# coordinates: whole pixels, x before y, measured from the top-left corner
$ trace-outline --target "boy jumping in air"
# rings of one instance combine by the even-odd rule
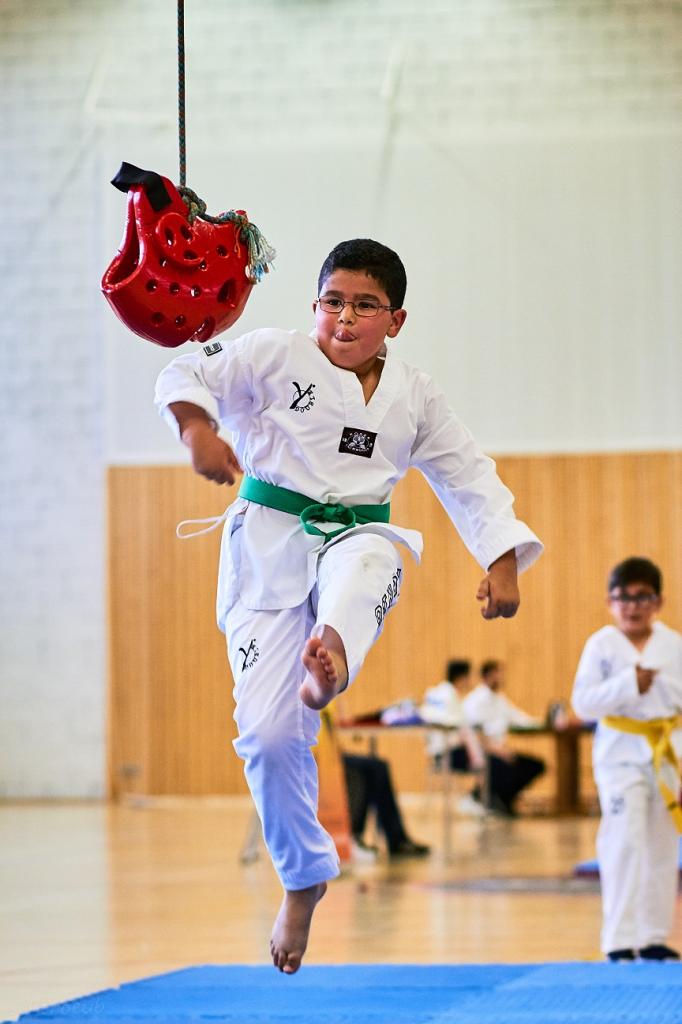
[[[298,971],[307,943],[313,910],[339,869],[334,844],[317,820],[317,773],[312,751],[319,730],[319,711],[353,681],[399,595],[403,564],[396,543],[406,546],[418,561],[422,546],[420,533],[390,524],[390,493],[412,465],[422,471],[485,575],[477,591],[484,618],[513,617],[520,601],[516,575],[538,558],[542,546],[530,529],[514,517],[513,498],[431,378],[392,355],[390,345],[405,323],[406,275],[396,253],[373,240],[358,239],[336,245],[320,270],[312,335],[277,329],[257,330],[228,343],[210,342],[199,353],[177,357],[158,377],[157,406],[190,452],[195,471],[216,482],[232,484],[244,467],[239,496],[225,513],[217,601],[218,624],[225,633],[233,676],[238,737],[234,742],[262,823],[265,842],[285,892],[270,941],[273,964],[286,973]],[[232,448],[217,434],[219,425],[232,431]]]

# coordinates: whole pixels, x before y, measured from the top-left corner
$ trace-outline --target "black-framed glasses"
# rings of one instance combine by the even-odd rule
[[[340,314],[344,309],[346,305],[350,305],[358,317],[375,317],[382,310],[394,311],[397,307],[387,305],[383,305],[371,299],[362,299],[357,301],[345,300],[339,297],[333,296],[322,296],[317,299],[322,310],[329,313],[336,314]]]
[[[655,593],[640,593],[632,595],[625,593],[613,592],[609,594],[609,600],[623,604],[630,604],[643,607],[658,602],[660,596]]]

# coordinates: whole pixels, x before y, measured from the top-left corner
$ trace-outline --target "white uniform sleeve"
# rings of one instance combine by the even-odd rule
[[[505,707],[508,720],[510,725],[520,728],[536,727],[541,724],[538,719],[532,716],[518,707],[503,694],[500,694]]]
[[[251,409],[253,398],[250,369],[242,357],[242,347],[248,336],[232,342],[220,351],[209,356],[204,351],[183,355],[176,358],[161,372],[156,382],[155,402],[157,409],[178,437],[178,424],[168,406],[175,402],[187,402],[203,408],[214,422],[219,422],[231,429],[236,429],[237,418]]]
[[[454,688],[447,682],[428,689],[419,710],[420,716],[425,723],[454,727],[460,727],[463,723],[463,715],[461,702]]]
[[[602,672],[602,655],[598,641],[590,637],[585,646],[578,667],[573,689],[572,702],[576,714],[583,720],[594,721],[606,715],[627,715],[638,696],[637,676],[635,666],[630,664],[617,673],[604,678]]]
[[[653,685],[664,687],[667,700],[674,706],[677,714],[682,714],[682,638],[678,634],[675,638],[675,656],[672,660],[673,666],[670,671],[662,671],[658,673]],[[677,758],[682,761],[682,728],[677,728],[671,734],[671,742]]]
[[[660,690],[664,699],[673,713],[682,714],[682,636],[674,631],[669,630],[667,634],[669,638],[668,642],[671,649],[671,657],[666,660],[666,664],[656,673],[652,689]]]
[[[481,712],[481,703],[479,699],[478,687],[469,693],[462,701],[462,707],[465,723],[472,727],[480,727],[483,723],[483,716]]]
[[[672,706],[673,713],[682,714],[682,678],[674,676],[665,670],[661,670],[656,675],[654,679],[653,687],[661,691],[666,702]]]
[[[526,569],[539,557],[543,548],[539,540],[525,524],[516,518],[513,509],[513,495],[497,476],[495,463],[479,449],[467,428],[458,420],[444,396],[433,382],[429,382],[422,421],[419,426],[410,462],[421,471],[448,514],[470,552],[485,570],[506,551],[515,548],[519,571]]]

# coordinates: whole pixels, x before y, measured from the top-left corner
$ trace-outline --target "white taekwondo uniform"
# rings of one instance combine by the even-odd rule
[[[530,529],[513,515],[513,496],[497,477],[494,462],[482,453],[430,377],[387,352],[379,385],[366,405],[358,376],[331,363],[310,334],[263,328],[228,343],[210,343],[196,353],[178,357],[159,375],[156,404],[177,434],[178,426],[168,406],[181,401],[201,406],[214,421],[232,432],[232,443],[244,471],[250,477],[306,495],[316,502],[367,505],[388,503],[393,488],[412,465],[420,469],[436,493],[470,551],[484,569],[506,551],[515,547],[520,571],[532,564],[543,548]],[[304,532],[299,517],[238,498],[225,513],[217,598],[218,625],[226,632],[233,676],[239,738],[234,742],[263,824],[265,840],[285,889],[301,889],[337,875],[338,863],[332,841],[316,820],[317,772],[310,748],[316,741],[320,714],[304,706],[297,695],[305,673],[299,659],[306,637],[330,624],[344,641],[352,682],[399,593],[402,562],[393,542],[403,543],[418,561],[423,541],[416,531],[378,522],[356,526],[327,543]],[[328,532],[339,524],[317,524]]]
[[[602,817],[596,843],[601,878],[603,918],[601,942],[604,952],[664,943],[672,926],[678,877],[678,834],[658,788],[652,762],[652,749],[645,736],[629,734],[599,722],[593,742],[593,767],[599,794]],[[657,620],[645,648],[640,652],[614,624],[603,627],[588,639],[579,663],[572,698],[573,708],[582,719],[591,721],[614,715],[642,721],[670,717],[682,712],[682,635]],[[639,694],[635,665],[658,670],[649,692]],[[679,777],[670,763],[663,763],[664,780],[676,792],[679,788]],[[681,747],[679,731],[671,737],[679,755]]]
[[[427,689],[419,709],[420,716],[425,723],[449,727],[453,731],[435,730],[428,733],[426,743],[427,752],[430,757],[441,755],[444,751],[461,746],[463,742],[461,730],[465,723],[461,699],[454,685],[446,679]]]
[[[536,727],[541,724],[539,720],[516,706],[505,694],[494,690],[482,681],[465,696],[462,703],[465,720],[468,725],[480,728],[485,736],[497,740],[504,740],[511,727],[525,728]]]

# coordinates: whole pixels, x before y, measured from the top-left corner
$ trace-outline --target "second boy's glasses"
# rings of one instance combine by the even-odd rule
[[[644,606],[655,603],[659,600],[659,595],[652,593],[640,593],[632,595],[625,593],[614,592],[609,595],[610,600],[623,604],[632,604],[638,606]]]
[[[371,299],[363,299],[356,302],[344,299],[334,296],[322,296],[317,299],[322,310],[329,313],[338,314],[342,312],[346,305],[350,305],[353,309],[356,315],[360,317],[374,317],[382,310],[394,311],[397,307],[387,305],[383,305]]]

